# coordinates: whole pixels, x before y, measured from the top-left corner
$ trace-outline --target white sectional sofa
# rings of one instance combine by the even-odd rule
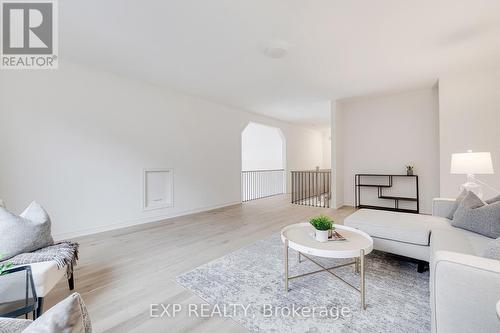
[[[478,234],[451,226],[450,221],[447,217],[455,200],[437,198],[433,203],[433,216],[361,209],[345,219],[344,224],[365,231],[373,237],[375,249],[429,262],[430,270],[430,286],[432,317],[432,331],[440,333],[479,332],[500,332],[500,321],[496,313],[496,304],[500,297],[500,261],[482,257],[483,251],[492,239]]]

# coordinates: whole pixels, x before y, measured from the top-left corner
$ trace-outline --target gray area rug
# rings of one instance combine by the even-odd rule
[[[284,292],[284,269],[283,246],[278,233],[199,267],[178,277],[177,282],[195,293],[207,302],[220,308],[234,304],[242,304],[249,307],[246,313],[241,309],[230,317],[252,332],[430,332],[429,281],[429,273],[418,273],[416,264],[391,255],[376,251],[366,256],[366,296],[367,310],[361,310],[359,293],[347,286],[342,282],[325,272],[308,276],[290,281],[290,290],[287,296]],[[290,268],[291,276],[319,269],[316,265],[307,260],[299,263],[297,252],[290,250]],[[353,266],[348,266],[334,270],[334,272],[359,288],[359,275],[355,275]],[[346,261],[341,260],[319,259],[322,264],[332,266]],[[300,313],[292,313],[294,309],[309,308],[314,315],[308,312]],[[344,315],[338,314],[344,307]],[[346,313],[345,307],[349,309],[351,313]]]

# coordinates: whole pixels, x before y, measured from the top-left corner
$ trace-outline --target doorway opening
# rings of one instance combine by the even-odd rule
[[[242,165],[241,178],[242,202],[286,193],[286,175],[285,171],[286,165],[286,148],[284,135],[279,128],[269,126],[251,122],[245,128],[242,132]]]

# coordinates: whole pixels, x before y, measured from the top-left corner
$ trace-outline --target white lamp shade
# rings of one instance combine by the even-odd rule
[[[466,153],[456,153],[452,154],[451,165],[451,174],[492,174],[494,173],[491,156],[490,152],[468,152]]]

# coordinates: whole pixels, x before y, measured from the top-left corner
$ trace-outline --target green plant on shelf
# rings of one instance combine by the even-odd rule
[[[330,217],[323,215],[319,215],[321,216],[314,217],[309,220],[310,224],[317,230],[323,230],[323,231],[327,230],[334,229],[334,222]]]
[[[2,275],[9,269],[13,266],[13,264],[9,262],[4,262],[6,263],[0,263],[0,276]],[[3,256],[1,253],[0,256],[0,260],[1,260]]]
[[[410,164],[406,165],[407,176],[408,175],[413,175],[414,167],[412,164]]]

